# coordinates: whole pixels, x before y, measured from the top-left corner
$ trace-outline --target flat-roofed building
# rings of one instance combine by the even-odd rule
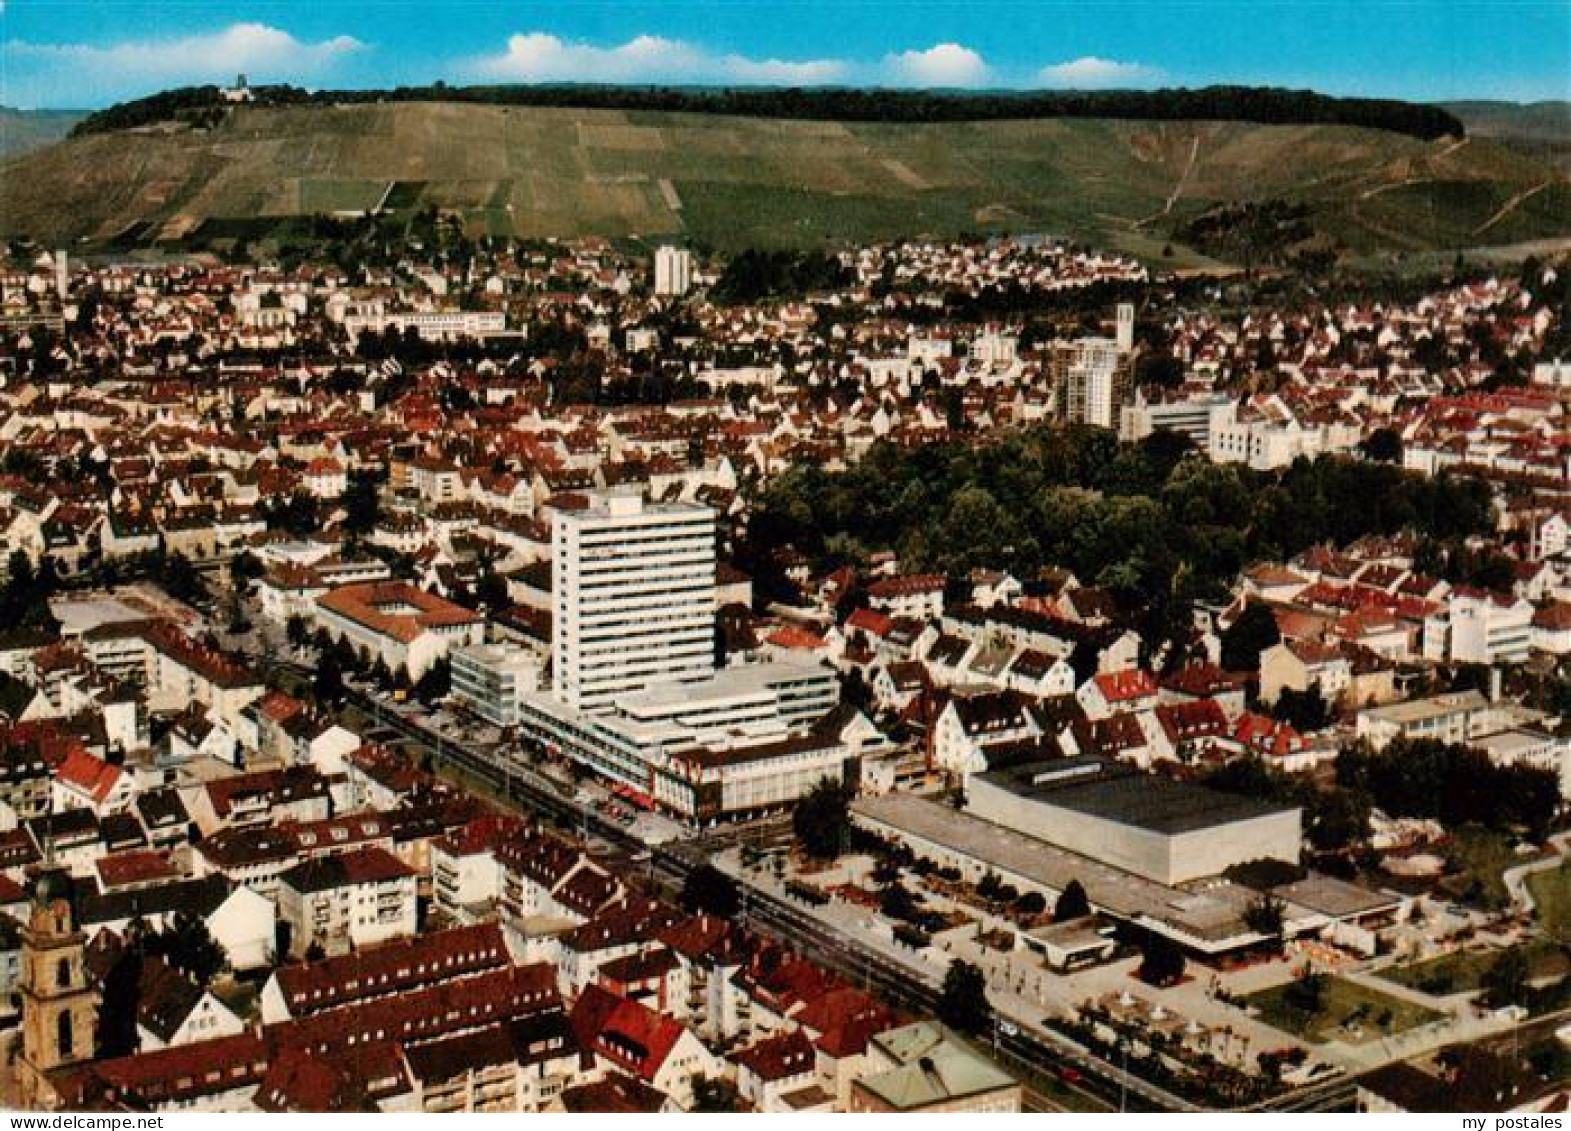
[[[518,725],[523,694],[539,690],[540,663],[530,650],[507,644],[461,646],[451,650],[451,692],[454,699],[490,723],[503,728]]]
[[[1247,924],[1248,907],[1259,897],[1256,890],[1221,877],[1180,886],[1158,882],[1110,862],[1101,851],[1089,856],[1049,841],[1046,829],[1033,836],[959,810],[939,800],[903,793],[858,798],[852,805],[853,822],[875,835],[904,844],[919,856],[959,871],[967,881],[978,882],[991,873],[1023,892],[1039,892],[1052,904],[1073,881],[1082,884],[1093,909],[1113,919],[1161,934],[1196,954],[1216,956],[1258,945],[1264,937]],[[1372,930],[1401,910],[1403,898],[1377,893],[1314,872],[1302,881],[1271,889],[1285,903],[1284,928],[1289,937],[1332,929],[1346,933],[1346,926],[1369,924]]]
[[[1356,719],[1356,734],[1380,750],[1397,737],[1434,739],[1449,743],[1465,743],[1494,729],[1496,711],[1482,694],[1475,690],[1417,699],[1359,710]]]
[[[1100,860],[1159,883],[1174,885],[1201,878],[1219,876],[1236,864],[1267,858],[1297,864],[1301,845],[1301,811],[1129,769],[1124,766],[1088,759],[1068,759],[1033,763],[970,777],[966,809],[980,818]]]
[[[779,661],[725,669],[700,682],[661,685],[619,699],[613,710],[582,711],[543,693],[523,696],[521,725],[526,735],[666,811],[687,819],[704,820],[781,808],[808,792],[821,777],[843,777],[847,760],[882,748],[883,738],[856,712],[837,712],[838,682],[833,671],[825,666]]]

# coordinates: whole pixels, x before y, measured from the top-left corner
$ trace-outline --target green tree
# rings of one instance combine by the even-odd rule
[[[1023,894],[1016,900],[1013,906],[1013,911],[1020,916],[1034,917],[1043,913],[1046,909],[1046,899],[1040,892],[1032,891]]]
[[[301,614],[292,614],[286,622],[286,637],[293,648],[302,648],[310,639],[309,624]]]
[[[248,589],[251,582],[259,579],[265,575],[265,566],[256,555],[247,550],[237,555],[230,563],[230,573],[233,586],[236,591],[242,592]]]
[[[204,579],[184,554],[176,552],[166,556],[160,571],[160,581],[165,591],[178,600],[191,605],[200,604],[208,598],[208,591]]]
[[[681,905],[690,912],[706,914],[725,919],[732,919],[740,909],[741,899],[739,890],[735,882],[711,863],[706,862],[688,872],[684,880],[681,896]]]
[[[1186,967],[1186,960],[1182,950],[1165,936],[1152,933],[1147,936],[1142,949],[1142,961],[1138,975],[1149,984],[1157,986],[1168,986],[1177,982],[1183,977]]]
[[[319,704],[333,706],[340,704],[344,698],[347,690],[344,678],[344,670],[339,661],[335,650],[329,649],[318,657],[314,670],[312,688],[312,696]]]
[[[1071,879],[1059,896],[1054,906],[1054,922],[1063,922],[1084,917],[1092,912],[1086,890],[1078,879]]]
[[[505,578],[493,569],[487,569],[478,580],[475,587],[475,598],[480,605],[492,613],[500,612],[508,608],[512,603]]]
[[[906,922],[916,919],[922,910],[920,903],[909,889],[898,881],[885,886],[880,895],[880,913],[890,919]]]
[[[1282,900],[1268,893],[1261,893],[1245,907],[1244,921],[1251,930],[1271,938],[1280,938],[1284,927],[1285,905]]]
[[[1398,464],[1402,461],[1403,447],[1401,436],[1397,430],[1389,427],[1375,429],[1363,443],[1363,451],[1367,459],[1381,462]]]
[[[693,1102],[691,1110],[698,1113],[738,1113],[741,1109],[741,1098],[737,1088],[733,1082],[722,1077],[710,1077],[695,1073],[691,1079]]]
[[[414,686],[414,693],[423,703],[432,704],[449,694],[451,687],[451,669],[448,661],[444,657],[434,662],[421,676]]]
[[[380,514],[379,486],[375,475],[367,470],[358,470],[351,474],[343,501],[345,509],[345,528],[352,534],[363,537],[373,530]]]
[[[1287,723],[1302,733],[1307,733],[1321,730],[1329,724],[1332,714],[1317,681],[1301,692],[1292,688],[1282,688],[1272,708],[1272,717]]]
[[[1332,788],[1323,790],[1315,789],[1306,796],[1304,820],[1306,836],[1312,846],[1321,852],[1342,852],[1365,840],[1369,834],[1370,807],[1368,799],[1350,790]]]
[[[1306,963],[1300,970],[1294,981],[1289,984],[1284,992],[1284,1000],[1289,1006],[1310,1017],[1316,1016],[1324,1011],[1329,991],[1329,980],[1326,974]]]
[[[172,967],[184,973],[201,988],[206,988],[217,974],[227,967],[227,960],[224,950],[211,935],[204,920],[197,916],[183,912],[177,912],[165,930],[147,935],[146,947],[148,954],[162,957]]]
[[[793,831],[798,844],[807,855],[819,859],[835,859],[845,847],[849,831],[849,792],[844,785],[825,776],[797,804],[792,814]]]
[[[1263,604],[1249,604],[1235,622],[1223,632],[1221,639],[1221,665],[1229,671],[1250,672],[1259,670],[1261,652],[1279,643],[1281,636],[1272,611]]]
[[[962,1033],[974,1035],[984,1032],[990,1021],[990,1007],[987,999],[986,980],[982,970],[974,964],[959,959],[952,961],[945,975],[937,1008],[937,1016],[942,1023]]]

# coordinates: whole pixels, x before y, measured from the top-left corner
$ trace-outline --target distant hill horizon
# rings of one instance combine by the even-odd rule
[[[477,235],[681,240],[722,250],[997,232],[1035,232],[1079,240],[1181,268],[1276,264],[1571,239],[1571,201],[1555,104],[1449,103],[1467,136],[1435,139],[1345,124],[1062,116],[921,121],[797,119],[780,116],[410,100],[218,106],[194,97],[189,108],[127,128],[101,128],[0,158],[0,234],[124,249],[150,246],[181,252],[306,241],[310,216],[405,215],[430,206],[456,215]]]
[[[0,105],[0,158],[38,149],[63,139],[89,112],[84,110],[56,109],[23,110]]]

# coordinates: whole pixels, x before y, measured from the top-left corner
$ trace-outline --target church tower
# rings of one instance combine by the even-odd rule
[[[22,1107],[33,1110],[50,1110],[59,1104],[50,1076],[56,1070],[93,1059],[97,1004],[95,992],[89,987],[84,963],[85,935],[76,928],[72,908],[59,877],[47,874],[39,879],[29,921],[22,933],[22,1049],[17,1064],[17,1080]]]

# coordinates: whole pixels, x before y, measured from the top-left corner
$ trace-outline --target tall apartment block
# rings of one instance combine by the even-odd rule
[[[691,288],[691,254],[688,250],[667,245],[656,248],[654,259],[654,291],[657,296],[682,296]]]
[[[553,599],[554,603],[552,697],[581,711],[604,711],[618,698],[658,684],[703,679],[713,674],[716,607],[716,519],[712,509],[696,505],[647,503],[637,494],[596,495],[585,510],[555,511],[552,520]]]
[[[1134,400],[1133,345],[1134,311],[1131,304],[1121,304],[1117,310],[1115,338],[1091,337],[1056,343],[1051,347],[1050,363],[1059,420],[1068,423],[1083,423],[1111,429],[1120,428],[1122,409]]]

